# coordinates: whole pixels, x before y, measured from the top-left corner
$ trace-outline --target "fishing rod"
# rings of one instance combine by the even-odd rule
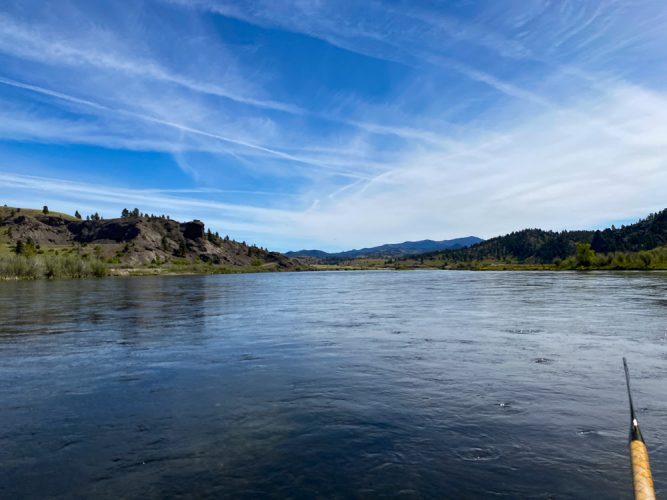
[[[655,500],[655,493],[648,456],[647,448],[639,427],[635,412],[631,393],[629,372],[627,362],[624,356],[623,361],[629,400],[631,421],[629,441],[635,500]]]

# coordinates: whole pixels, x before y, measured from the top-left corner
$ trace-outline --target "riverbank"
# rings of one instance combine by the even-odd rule
[[[335,264],[303,264],[288,268],[281,267],[278,263],[262,263],[255,261],[250,266],[226,266],[205,262],[195,262],[177,259],[168,263],[154,263],[146,265],[120,265],[99,259],[71,254],[65,255],[46,254],[33,256],[15,255],[0,255],[0,281],[51,279],[73,279],[99,277],[161,276],[235,274],[298,271],[370,271],[452,270],[487,271],[667,271],[667,259],[659,258],[655,255],[643,256],[597,256],[585,265],[573,259],[551,264],[516,263],[483,261],[479,262],[448,262],[418,258],[398,260],[390,263],[383,259],[361,259]]]
[[[594,253],[587,245],[583,245],[583,251],[574,256],[563,259],[556,259],[551,263],[484,260],[460,261],[449,259],[441,255],[426,255],[397,259],[356,259],[344,261],[334,264],[313,264],[312,267],[318,270],[403,270],[428,269],[455,270],[496,271],[570,271],[603,270],[607,271],[622,270],[648,271],[655,270],[667,270],[667,247],[659,247],[648,251],[634,252]]]
[[[277,252],[206,230],[204,223],[198,220],[179,222],[165,215],[143,214],[137,209],[123,210],[119,218],[104,219],[97,214],[83,218],[78,213],[74,216],[50,211],[45,207],[41,210],[0,206],[0,279],[32,279],[100,277],[110,275],[195,274],[216,274],[246,272],[261,272],[277,270],[298,270],[304,265]]]
[[[576,245],[576,253],[564,259],[555,258],[550,262],[539,262],[532,258],[522,260],[516,259],[469,259],[463,260],[457,259],[455,254],[434,254],[417,256],[410,258],[397,259],[390,262],[385,260],[384,265],[391,264],[395,267],[478,270],[483,271],[493,270],[512,271],[553,270],[551,271],[572,270],[642,270],[667,270],[667,246],[660,246],[652,249],[633,252],[595,252],[589,244],[580,243]]]
[[[246,273],[254,273],[309,270],[309,268],[296,266],[288,269],[283,268],[277,263],[261,263],[257,261],[248,266],[224,266],[211,263],[176,260],[169,263],[136,266],[111,264],[100,259],[92,258],[76,255],[58,255],[49,254],[32,256],[16,255],[6,255],[0,256],[0,281],[51,279],[75,279],[95,277],[99,278],[113,276],[117,277],[130,276],[237,274]]]

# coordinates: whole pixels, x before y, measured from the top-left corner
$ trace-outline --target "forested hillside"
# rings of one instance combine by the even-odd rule
[[[492,261],[537,264],[550,264],[575,256],[577,252],[577,244],[590,244],[590,249],[599,254],[607,254],[617,252],[635,252],[651,250],[667,244],[667,209],[660,212],[652,214],[634,224],[617,228],[613,227],[600,231],[547,231],[539,229],[526,229],[490,239],[467,248],[430,253],[424,258],[437,258],[450,262]]]

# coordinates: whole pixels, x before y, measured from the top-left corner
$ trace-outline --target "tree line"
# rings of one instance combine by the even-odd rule
[[[576,258],[580,249],[579,245],[588,245],[588,249],[593,252],[598,260],[600,255],[610,256],[649,251],[667,244],[667,209],[660,212],[652,214],[636,223],[618,228],[613,226],[601,231],[547,231],[539,229],[527,229],[513,232],[507,235],[496,237],[466,248],[423,254],[426,259],[436,258],[451,262],[491,261],[536,264],[545,264],[562,263],[570,258]]]

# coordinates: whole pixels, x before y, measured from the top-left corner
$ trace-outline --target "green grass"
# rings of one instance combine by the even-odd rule
[[[15,279],[31,280],[36,279],[80,278],[91,277],[100,277],[109,275],[109,268],[102,260],[86,258],[82,256],[73,254],[63,255],[35,255],[29,256],[9,254],[0,256],[0,279],[10,280]]]
[[[96,254],[96,245],[81,246],[77,245],[58,245],[42,246],[29,255],[18,255],[14,254],[15,244],[0,246],[0,280],[25,279],[43,279],[74,278],[111,275],[116,276],[183,275],[250,273],[280,271],[276,263],[263,263],[257,259],[242,267],[231,267],[182,258],[176,258],[165,261],[154,261],[144,264],[133,264],[125,262],[115,256],[113,250],[119,248],[118,244],[100,245],[99,258]]]
[[[9,227],[2,225],[2,221],[10,217],[14,212],[14,215],[39,216],[44,216],[42,210],[25,208],[20,208],[4,206],[0,206],[0,257],[8,257],[14,254],[15,242],[9,236]],[[47,248],[43,248],[41,253],[51,253],[57,250],[62,251],[69,251],[71,245],[65,246],[58,246],[52,245]],[[76,221],[79,220],[70,215],[58,212],[51,212],[50,210],[49,215],[59,217],[69,221]]]
[[[143,276],[174,275],[204,275],[227,274],[260,273],[264,272],[281,271],[275,264],[271,263],[260,266],[230,267],[194,262],[186,263],[180,262],[175,265],[173,262],[164,264],[160,266],[151,265],[143,266],[111,266],[108,273],[113,276]]]
[[[42,209],[20,208],[14,207],[0,206],[0,220],[10,216],[13,211],[15,215],[41,216],[44,215]],[[69,221],[76,221],[80,219],[78,219],[71,215],[59,212],[49,211],[48,215],[62,218]]]
[[[12,253],[13,249],[13,244],[8,235],[9,228],[4,227],[0,227],[0,256],[5,255]]]

